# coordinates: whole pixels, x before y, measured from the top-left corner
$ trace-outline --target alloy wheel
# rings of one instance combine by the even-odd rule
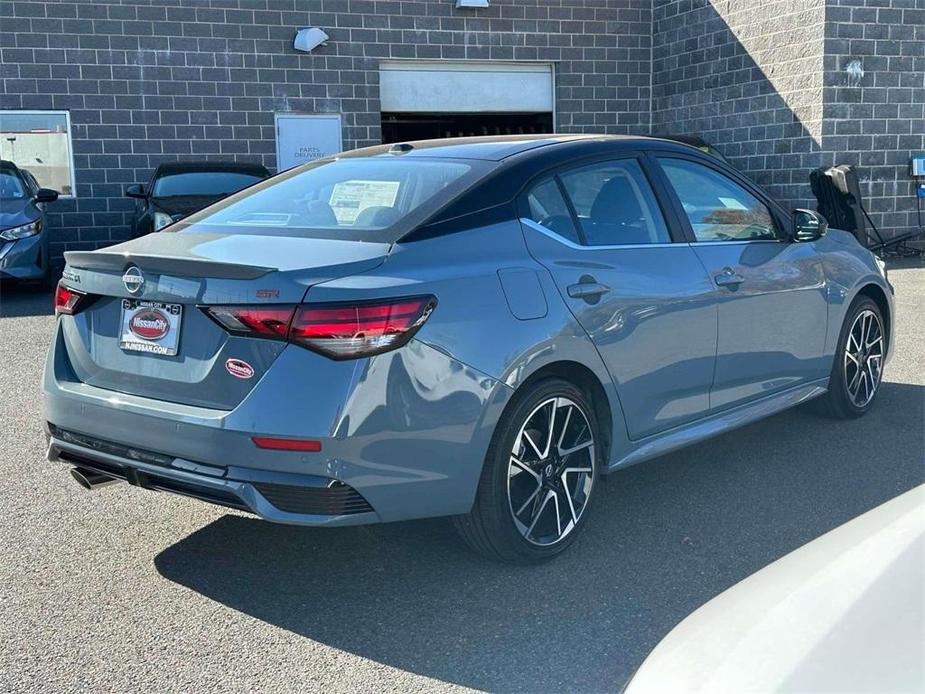
[[[844,364],[845,383],[849,398],[854,406],[862,409],[871,402],[880,384],[884,350],[883,330],[879,316],[873,310],[865,309],[858,314],[851,327],[845,347]]]
[[[523,537],[532,544],[546,546],[556,544],[574,530],[587,506],[595,476],[595,442],[587,415],[577,403],[567,397],[553,397],[545,400],[532,410],[521,427],[513,445],[508,466],[507,488],[509,507],[516,527]]]

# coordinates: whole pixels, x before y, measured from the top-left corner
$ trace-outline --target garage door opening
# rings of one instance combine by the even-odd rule
[[[391,143],[415,140],[474,136],[536,134],[553,132],[553,113],[382,113],[382,143]]]
[[[554,83],[552,65],[541,63],[521,63],[502,61],[383,61],[380,65],[380,89],[382,142],[387,143],[423,139],[470,136],[535,134],[554,132]]]

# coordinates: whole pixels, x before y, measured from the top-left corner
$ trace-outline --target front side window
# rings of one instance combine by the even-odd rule
[[[203,196],[216,197],[236,192],[263,179],[264,177],[245,173],[221,171],[198,171],[192,172],[170,174],[156,178],[151,196],[160,197]]]
[[[74,196],[74,168],[70,140],[70,125],[68,113],[61,111],[0,111],[0,159],[11,161],[21,169],[28,170],[35,178],[39,186],[57,191],[63,196]]]
[[[360,157],[319,161],[284,173],[255,185],[188,217],[172,229],[179,232],[226,233],[260,233],[377,241],[396,240],[410,226],[419,221],[460,192],[482,172],[484,162],[449,160],[426,158]]]
[[[636,160],[625,159],[594,164],[563,173],[560,178],[578,216],[586,244],[592,246],[668,243],[671,241],[667,227],[647,178]]]
[[[689,160],[659,157],[659,161],[682,205],[692,227],[696,240],[702,242],[734,241],[739,240],[773,240],[777,238],[777,231],[770,211],[763,203],[737,183],[713,169]]]

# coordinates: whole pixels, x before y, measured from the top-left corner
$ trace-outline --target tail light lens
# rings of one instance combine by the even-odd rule
[[[322,353],[334,359],[345,359],[382,353],[399,347],[407,343],[429,316],[435,304],[433,297],[417,297],[405,299],[357,305],[306,305],[298,308],[290,329],[290,341]]]
[[[267,307],[253,306],[214,306],[206,309],[211,318],[232,334],[256,337],[264,337],[274,339],[287,339],[289,328],[295,308],[291,306],[271,306]]]
[[[77,312],[82,305],[86,303],[88,294],[70,288],[59,282],[56,289],[55,296],[55,315],[71,315]]]
[[[370,356],[395,349],[407,343],[428,318],[437,303],[433,296],[423,296],[345,304],[310,304],[295,306],[225,306],[203,307],[207,315],[232,334],[283,340],[299,345],[338,360]]]

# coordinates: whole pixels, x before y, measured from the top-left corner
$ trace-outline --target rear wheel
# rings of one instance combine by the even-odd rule
[[[880,388],[883,364],[887,347],[883,319],[878,306],[873,300],[863,296],[856,299],[849,309],[840,337],[831,374],[828,393],[819,400],[825,415],[837,418],[854,418],[863,415],[871,408]]]
[[[589,398],[573,384],[560,379],[548,379],[529,386],[506,411],[498,425],[489,449],[472,512],[454,519],[457,529],[468,544],[488,558],[515,563],[530,563],[553,557],[572,543],[586,520],[599,472],[599,437]]]

